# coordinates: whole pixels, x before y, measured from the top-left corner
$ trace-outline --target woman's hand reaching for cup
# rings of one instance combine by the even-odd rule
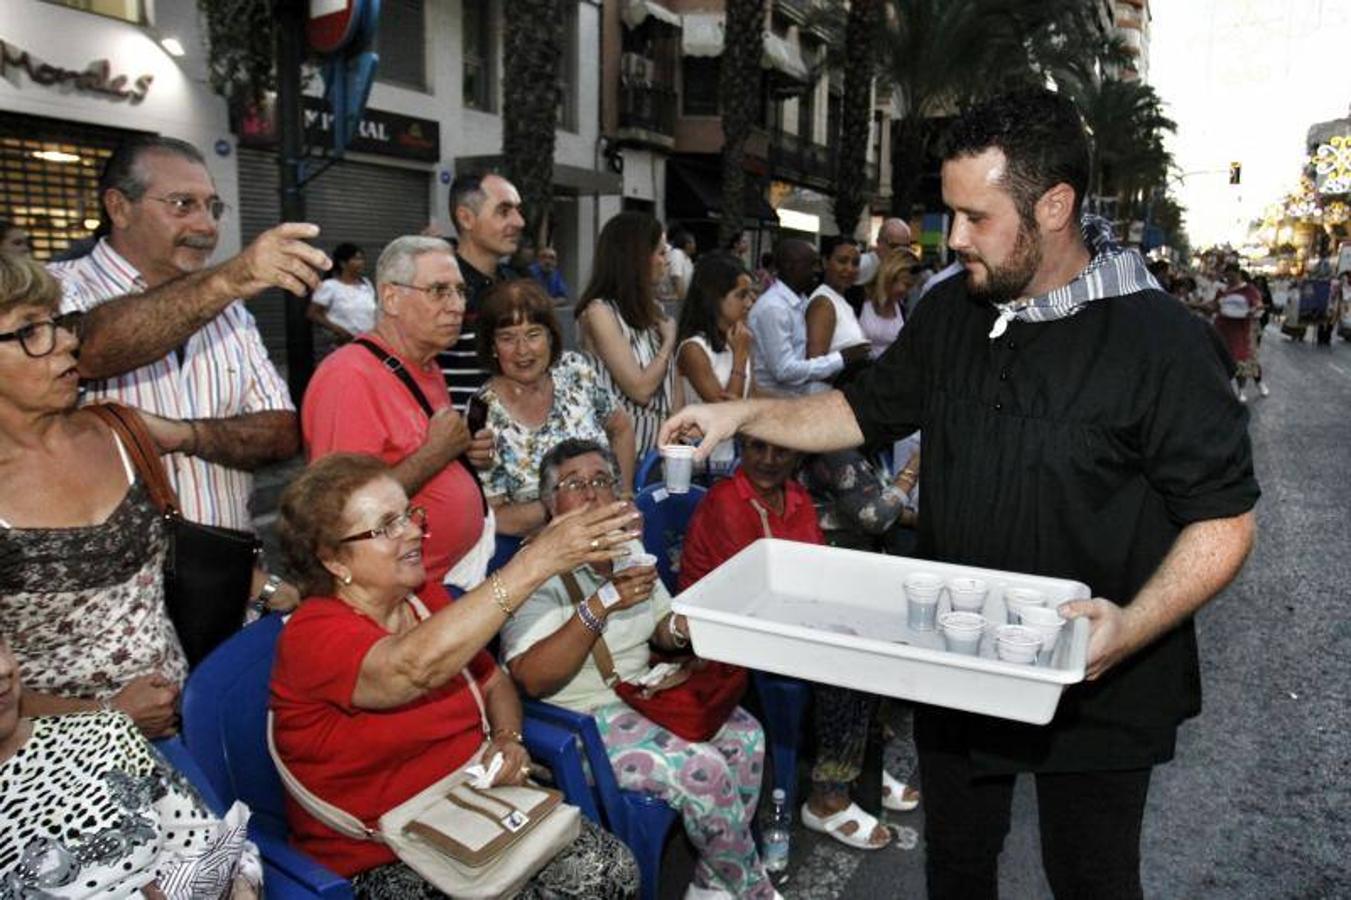
[[[611,562],[628,554],[625,544],[641,536],[638,526],[640,515],[628,502],[621,501],[574,510],[556,517],[532,540],[520,552],[540,561],[550,576],[570,572],[584,564]]]

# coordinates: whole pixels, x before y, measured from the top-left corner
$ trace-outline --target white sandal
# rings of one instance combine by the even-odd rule
[[[882,776],[882,804],[883,808],[891,811],[902,812],[912,811],[918,807],[920,802],[919,798],[912,800],[905,800],[905,794],[908,786],[883,769]]]
[[[848,807],[824,818],[818,816],[812,812],[808,804],[804,803],[801,809],[801,815],[804,826],[810,830],[828,835],[849,847],[866,850],[882,849],[890,843],[891,839],[889,830],[887,840],[879,844],[871,843],[871,836],[880,824],[877,819],[863,810],[855,803],[851,802]],[[844,833],[838,829],[852,822],[859,826],[851,833]]]

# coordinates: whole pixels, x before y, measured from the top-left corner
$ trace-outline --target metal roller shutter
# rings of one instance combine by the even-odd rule
[[[347,240],[359,245],[366,254],[368,275],[373,275],[376,260],[387,242],[400,235],[420,233],[429,222],[429,172],[347,161],[338,162],[305,187],[306,219],[321,226],[321,236],[315,243],[326,251]],[[238,158],[241,234],[244,245],[280,221],[277,160],[274,152],[240,147]],[[258,323],[270,356],[279,367],[285,362],[284,300],[280,291],[270,291],[247,303]]]

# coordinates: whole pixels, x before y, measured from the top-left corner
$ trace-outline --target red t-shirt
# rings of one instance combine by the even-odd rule
[[[331,354],[320,364],[303,397],[301,422],[307,455],[312,460],[338,451],[373,454],[393,466],[423,446],[428,428],[428,418],[408,388],[366,348],[350,343]],[[440,583],[448,571],[475,545],[482,533],[484,521],[481,493],[472,475],[456,460],[427,481],[411,502],[427,508],[429,535],[424,545],[424,563],[430,580]],[[434,410],[451,405],[443,376],[434,363],[423,368],[400,358]],[[363,335],[389,352],[393,349],[372,333]]]
[[[454,770],[470,758],[483,741],[479,709],[462,675],[422,698],[395,709],[376,711],[359,709],[351,702],[361,666],[372,645],[390,633],[381,625],[336,598],[308,598],[282,629],[271,679],[271,700],[276,748],[292,773],[310,792],[373,826],[381,815]],[[285,803],[292,844],[344,878],[397,859],[384,844],[346,838],[314,819],[288,795]],[[498,669],[489,654],[480,650],[468,666],[481,688]],[[429,582],[420,593],[424,603],[433,614],[452,602],[439,583]]]
[[[761,517],[757,505],[765,511],[771,533],[775,538],[820,544],[825,543],[809,493],[799,483],[791,479],[785,483],[784,513],[781,517],[759,498],[739,467],[731,478],[718,481],[699,504],[692,517],[681,552],[679,587],[682,591],[753,542],[765,536]]]

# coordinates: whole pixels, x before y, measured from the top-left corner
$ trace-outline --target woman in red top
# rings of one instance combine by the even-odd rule
[[[714,484],[691,518],[681,554],[680,587],[682,591],[762,536],[813,543],[825,543],[809,493],[793,479],[801,455],[754,438],[743,437],[741,465],[732,477]],[[850,799],[850,785],[861,774],[868,727],[877,702],[874,696],[818,684],[815,689],[815,728],[818,751],[813,768],[811,794],[802,808],[803,823],[810,829],[826,833],[845,845],[860,849],[878,849],[890,843],[888,830]]]
[[[487,582],[452,603],[438,582],[427,582],[422,556],[426,517],[422,508],[409,508],[407,496],[387,465],[372,457],[339,453],[314,462],[282,495],[279,530],[283,551],[307,598],[282,631],[271,683],[276,749],[292,773],[311,793],[369,823],[470,760],[484,741],[479,710],[466,678],[473,677],[481,690],[491,733],[488,755],[500,751],[505,762],[494,783],[521,783],[531,771],[520,733],[523,713],[514,687],[483,648],[510,615],[546,579],[584,564],[612,560],[621,544],[631,539],[634,514],[622,503],[559,518]],[[296,846],[352,882],[357,897],[432,897],[440,895],[381,843],[350,839],[323,825],[288,797],[287,816]],[[637,894],[638,869],[627,849],[586,821],[580,837],[531,879],[521,897],[625,897]]]

